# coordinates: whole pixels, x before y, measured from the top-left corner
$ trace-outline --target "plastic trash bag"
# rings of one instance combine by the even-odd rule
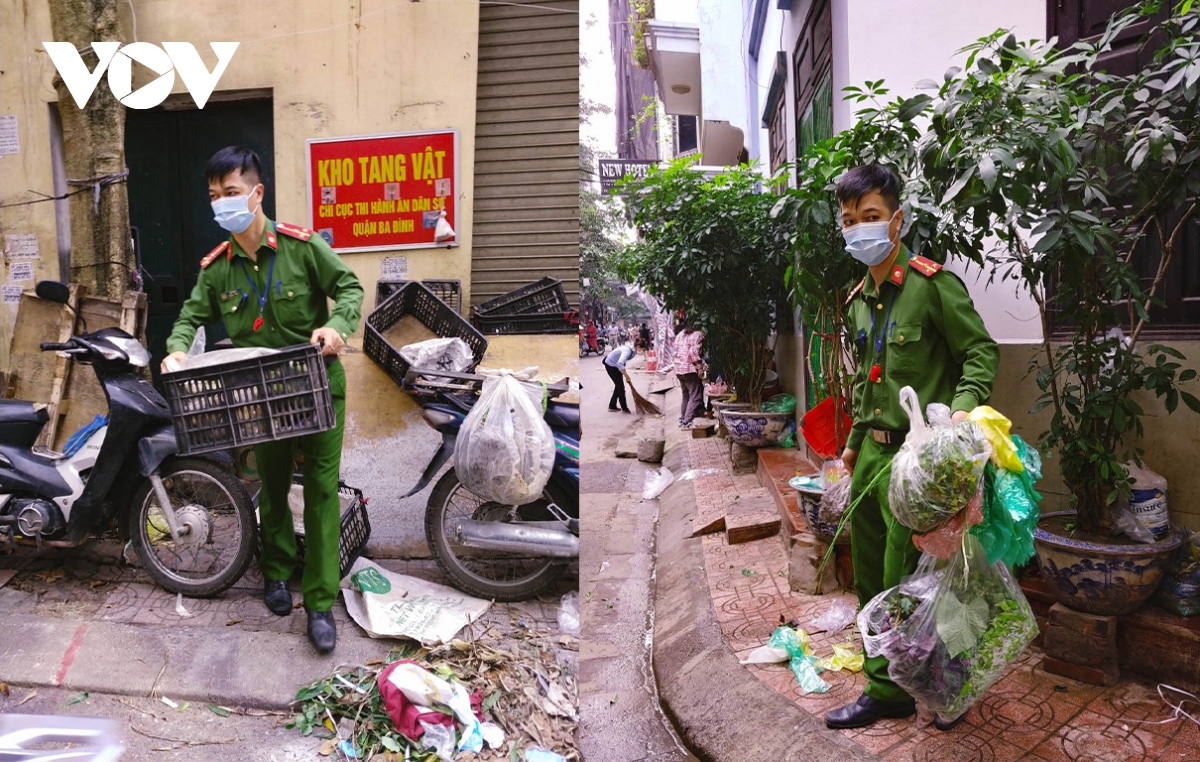
[[[835,598],[825,612],[811,621],[813,632],[821,632],[834,633],[839,632],[854,622],[857,614],[857,605],[847,598]]]
[[[915,571],[898,585],[882,592],[870,600],[859,612],[857,622],[866,654],[871,657],[882,656],[890,659],[902,649],[901,641],[906,623],[927,609],[938,583],[938,570],[940,563],[935,557],[925,554],[921,558]]]
[[[462,338],[436,338],[407,345],[399,349],[400,356],[409,363],[411,367],[433,369],[458,373],[466,372],[474,362],[474,357],[469,346]]]
[[[1122,497],[1110,506],[1114,523],[1118,530],[1129,538],[1142,543],[1152,544],[1156,542],[1156,538],[1153,532],[1140,516],[1131,509],[1127,500]]]
[[[648,472],[645,479],[643,491],[643,498],[648,500],[657,498],[675,479],[673,474],[666,466],[662,468]]]
[[[900,523],[917,532],[924,533],[957,514],[966,507],[976,492],[979,479],[992,450],[979,426],[967,421],[952,426],[949,408],[935,403],[929,406],[930,426],[922,419],[916,392],[907,386],[900,391],[900,403],[910,417],[911,429],[905,442],[893,460],[888,493],[890,509]]]
[[[1040,515],[1039,505],[1041,497],[1033,485],[1041,478],[1041,459],[1039,453],[1019,436],[1013,436],[1014,447],[1023,466],[1020,473],[998,468],[990,462],[985,469],[983,480],[983,522],[971,528],[971,533],[980,541],[991,563],[1002,561],[1011,568],[1028,561],[1035,553],[1033,538]]]
[[[454,455],[454,468],[459,479],[467,489],[484,498],[505,505],[522,505],[539,499],[553,471],[555,454],[553,434],[525,386],[513,375],[485,378],[480,398],[471,409],[460,429]]]
[[[775,395],[760,404],[760,409],[763,412],[778,413],[795,413],[797,406],[796,398],[792,395],[784,393]]]
[[[924,534],[914,534],[912,538],[915,546],[924,553],[932,555],[941,560],[947,560],[961,549],[963,533],[983,521],[983,513],[982,509],[984,480],[980,480],[979,488],[965,510],[960,511],[957,515]],[[988,467],[993,467],[989,461]]]
[[[789,667],[795,675],[803,694],[828,692],[831,686],[818,676],[819,670],[816,658],[812,651],[809,636],[802,630],[796,630],[789,627],[778,627],[768,642],[768,646],[786,651],[789,658]]]
[[[898,635],[889,646],[889,676],[903,689],[945,721],[954,721],[978,701],[1037,635],[1038,629],[1032,610],[1004,563],[988,564],[986,555],[978,540],[968,534],[962,548],[936,576],[938,584],[924,595],[915,613],[896,626]]]
[[[579,620],[579,597],[577,591],[571,591],[563,596],[557,618],[560,631],[565,634],[578,637],[580,631]]]
[[[857,651],[845,644],[833,644],[833,656],[818,660],[818,665],[822,670],[833,671],[845,670],[851,672],[861,672],[865,663],[865,656],[861,651]]]
[[[705,476],[720,473],[721,469],[711,468],[706,468],[702,469],[690,469],[684,472],[673,480],[679,482],[688,481]]]
[[[565,758],[561,755],[554,752],[545,750],[538,747],[533,747],[524,752],[526,762],[565,762]]]
[[[455,751],[455,728],[421,721],[420,725],[425,729],[421,739],[423,748],[434,750],[436,756],[444,762],[453,762]]]
[[[848,477],[837,481],[823,493],[818,506],[818,517],[820,521],[836,526],[840,524],[842,518],[849,504],[852,481]]]
[[[997,467],[1016,472],[1022,471],[1024,467],[1021,461],[1011,434],[1012,421],[989,406],[978,406],[968,414],[968,420],[979,426],[992,448],[991,460]]]

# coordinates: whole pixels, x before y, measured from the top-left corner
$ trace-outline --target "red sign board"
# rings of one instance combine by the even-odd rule
[[[435,229],[441,211],[445,211],[448,224],[457,231],[458,130],[439,131],[307,140],[308,180],[310,224],[337,252],[350,252],[457,245],[457,238],[435,243]]]

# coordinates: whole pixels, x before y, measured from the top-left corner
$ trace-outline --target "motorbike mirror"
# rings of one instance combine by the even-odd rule
[[[35,293],[39,298],[61,304],[67,304],[70,297],[70,291],[68,285],[52,280],[42,280],[35,286]]]

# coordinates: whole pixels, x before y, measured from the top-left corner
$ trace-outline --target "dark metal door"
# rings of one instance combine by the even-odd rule
[[[257,151],[264,165],[265,213],[274,220],[274,161],[272,101],[268,98],[242,101],[209,103],[204,109],[164,110],[126,110],[126,156],[130,173],[128,187],[131,223],[137,233],[145,290],[148,295],[147,337],[156,380],[161,359],[165,354],[165,342],[198,276],[200,259],[229,235],[214,222],[203,169],[211,154],[228,145],[241,145]],[[207,330],[209,346],[228,335],[220,324]]]

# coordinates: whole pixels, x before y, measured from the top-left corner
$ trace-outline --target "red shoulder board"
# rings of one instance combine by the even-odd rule
[[[208,253],[200,262],[201,269],[205,269],[222,254],[230,249],[230,243],[227,239]]]
[[[304,241],[308,241],[315,231],[286,223],[278,222],[275,225],[277,231],[282,234]]]
[[[867,278],[863,277],[865,278],[856,286],[852,290],[843,304],[848,305],[854,298],[858,294],[865,284]]]
[[[912,256],[909,261],[910,266],[917,270],[927,277],[932,277],[934,274],[942,269],[942,265],[921,256]]]

